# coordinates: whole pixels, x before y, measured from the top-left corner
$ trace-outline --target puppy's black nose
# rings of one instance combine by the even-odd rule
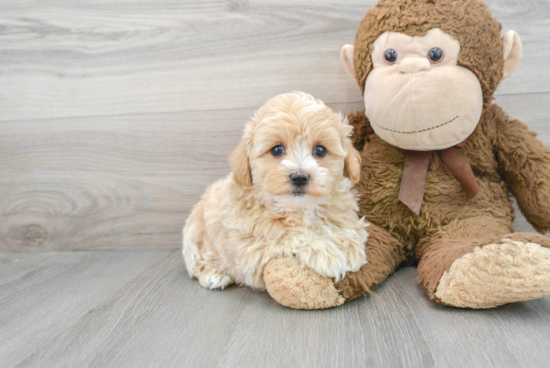
[[[307,174],[299,172],[300,173],[294,173],[290,175],[290,180],[291,184],[298,187],[302,187],[308,184],[309,180],[309,176]]]

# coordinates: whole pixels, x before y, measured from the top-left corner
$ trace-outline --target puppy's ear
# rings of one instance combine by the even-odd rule
[[[347,152],[347,156],[344,163],[344,176],[348,177],[353,183],[357,183],[360,179],[361,163],[361,158],[359,153],[353,146],[350,139],[347,137],[344,143],[344,148]]]
[[[247,139],[243,138],[236,149],[232,153],[229,157],[233,175],[237,184],[242,188],[250,187],[252,184],[252,177],[250,169],[249,160],[247,153]]]

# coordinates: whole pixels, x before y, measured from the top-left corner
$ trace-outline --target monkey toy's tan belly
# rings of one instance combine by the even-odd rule
[[[373,134],[370,142],[366,144],[362,153],[362,177],[357,187],[360,197],[360,212],[370,222],[387,230],[402,243],[405,248],[412,253],[417,242],[451,222],[469,218],[478,218],[493,219],[511,226],[513,219],[513,212],[505,184],[498,175],[486,175],[475,163],[476,159],[484,160],[485,165],[493,166],[484,154],[480,157],[479,152],[470,155],[466,152],[476,176],[480,189],[474,198],[468,201],[460,185],[443,164],[437,152],[433,152],[427,176],[426,189],[420,215],[416,215],[398,199],[404,161],[404,152],[384,142]],[[475,158],[473,163],[471,157]]]

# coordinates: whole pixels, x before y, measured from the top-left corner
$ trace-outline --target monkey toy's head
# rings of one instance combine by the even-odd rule
[[[484,104],[490,103],[498,84],[515,70],[521,58],[522,48],[519,36],[512,30],[501,36],[501,25],[490,14],[485,4],[477,0],[381,0],[374,8],[367,12],[358,29],[354,46],[346,45],[342,48],[341,59],[348,74],[357,80],[365,99],[365,113],[377,135],[390,144],[403,149],[422,151],[445,149],[463,142],[474,130],[480,119]]]

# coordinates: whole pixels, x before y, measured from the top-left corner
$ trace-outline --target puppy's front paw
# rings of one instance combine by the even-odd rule
[[[363,254],[353,254],[348,256],[348,260],[347,264],[348,272],[354,272],[358,271],[361,267],[367,263],[368,263],[368,261],[365,255],[364,251]]]
[[[368,262],[366,255],[366,251],[365,247],[366,239],[365,243],[359,244],[361,243],[352,243],[349,247],[347,251],[347,266],[349,272],[355,272],[359,270],[362,266]]]
[[[326,249],[313,252],[313,253],[307,256],[300,254],[300,259],[304,265],[310,268],[317,273],[322,276],[333,278],[337,282],[345,277],[345,274],[349,269],[346,258],[342,252],[333,252],[333,254],[329,254]]]
[[[219,288],[223,290],[226,287],[233,284],[233,280],[229,276],[212,273],[208,272],[203,272],[199,277],[199,284],[205,288],[211,289],[215,289]]]

